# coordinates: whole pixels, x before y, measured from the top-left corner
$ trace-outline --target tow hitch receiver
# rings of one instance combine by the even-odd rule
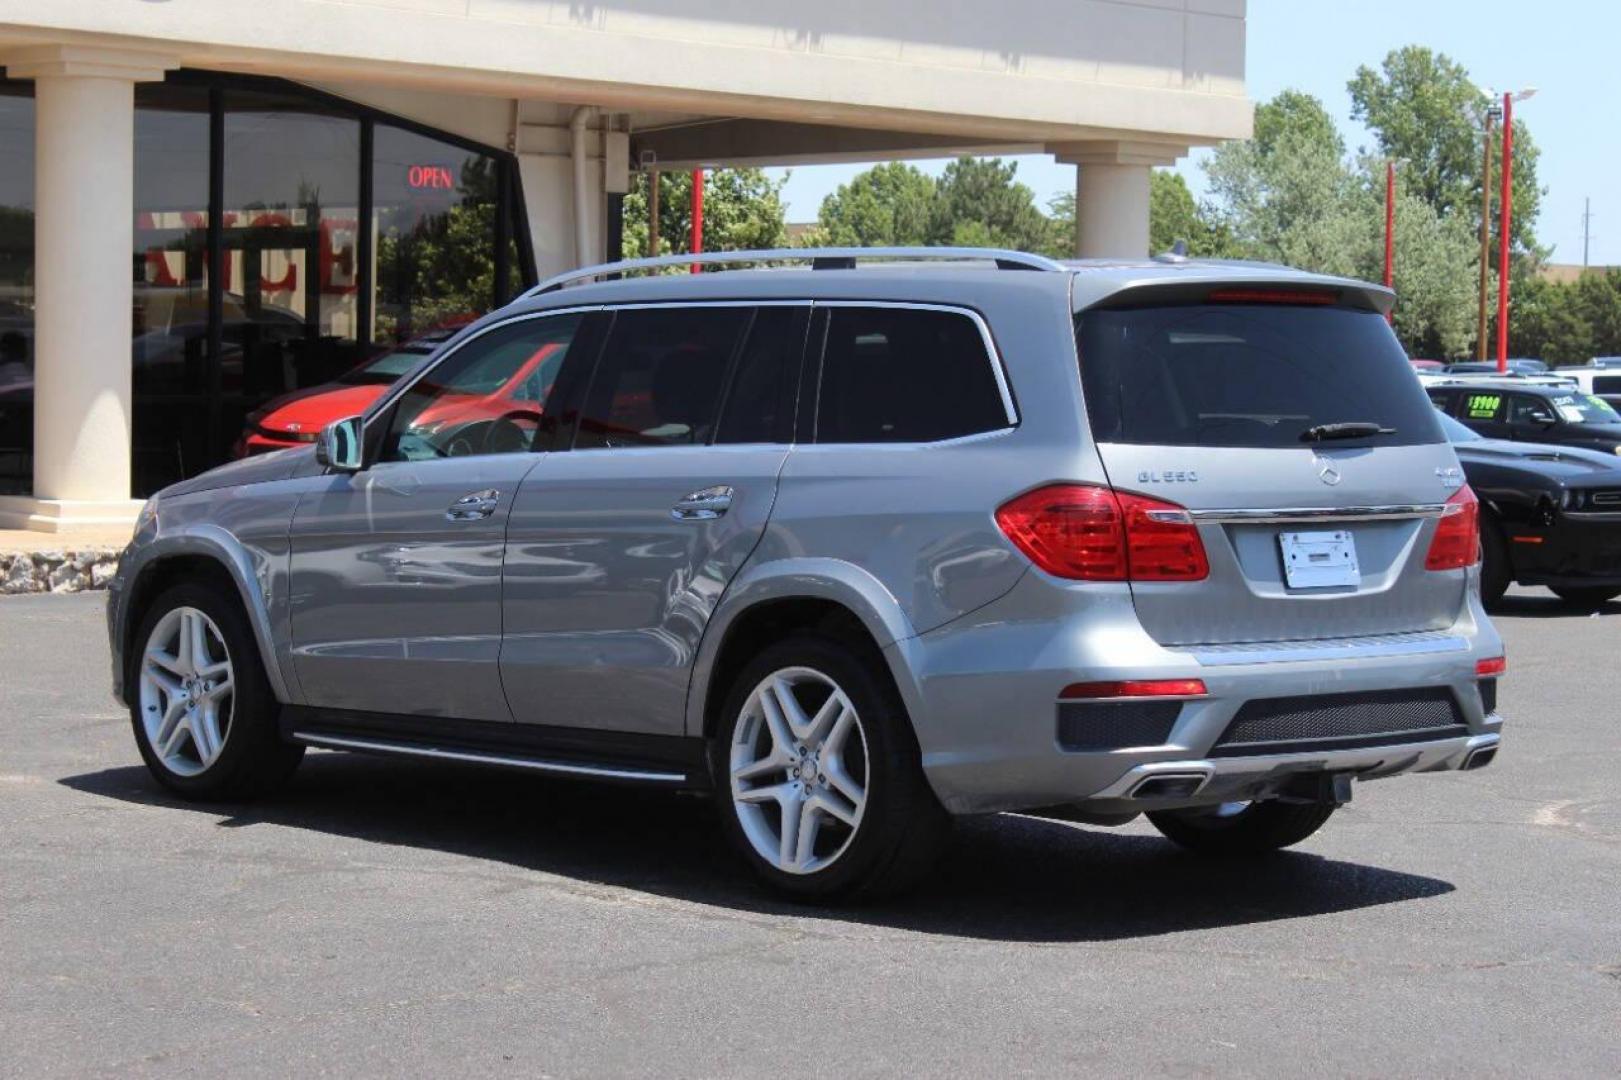
[[[1302,774],[1292,777],[1280,788],[1276,797],[1280,801],[1289,803],[1328,804],[1339,806],[1351,802],[1354,775],[1349,772],[1321,772]]]

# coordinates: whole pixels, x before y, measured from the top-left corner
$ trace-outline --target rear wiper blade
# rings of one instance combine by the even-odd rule
[[[1302,432],[1300,437],[1302,441],[1313,442],[1356,438],[1394,434],[1396,429],[1383,426],[1377,423],[1355,421],[1314,425]]]

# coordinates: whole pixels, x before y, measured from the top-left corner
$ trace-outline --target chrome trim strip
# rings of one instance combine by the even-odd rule
[[[314,745],[343,749],[366,750],[481,764],[513,766],[548,772],[604,778],[675,783],[686,782],[685,774],[570,764],[536,759],[457,751],[376,740],[307,734],[295,731],[291,736],[298,741]]]
[[[1467,639],[1447,632],[1418,632],[1410,634],[1314,641],[1219,644],[1188,647],[1189,655],[1202,666],[1235,666],[1270,663],[1393,658],[1469,651],[1470,644]]]
[[[1221,509],[1189,510],[1196,523],[1217,524],[1259,524],[1321,521],[1330,522],[1418,519],[1441,517],[1446,509],[1445,503],[1368,506],[1294,508]]]
[[[1271,755],[1167,760],[1142,764],[1131,769],[1111,784],[1081,801],[1125,798],[1145,779],[1163,775],[1207,774],[1209,778],[1204,787],[1231,777],[1264,776],[1281,772],[1363,769],[1382,765],[1396,756],[1411,760],[1402,772],[1456,770],[1475,752],[1501,743],[1501,733],[1488,732],[1429,741],[1343,750],[1324,750]]]

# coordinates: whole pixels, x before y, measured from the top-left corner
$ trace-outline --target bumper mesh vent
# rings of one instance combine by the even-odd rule
[[[1075,752],[1105,751],[1128,747],[1162,745],[1167,741],[1182,707],[1181,701],[1162,702],[1131,702],[1086,704],[1060,703],[1058,707],[1058,740],[1062,749]]]
[[[1497,708],[1497,679],[1480,679],[1479,687],[1484,712],[1488,714],[1496,712]]]
[[[1211,752],[1212,757],[1341,749],[1425,741],[1463,734],[1467,731],[1464,719],[1450,688],[1416,688],[1356,693],[1253,700],[1242,706]]]

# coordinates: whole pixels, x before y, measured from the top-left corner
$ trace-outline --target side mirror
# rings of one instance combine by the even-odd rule
[[[1546,428],[1554,426],[1557,421],[1556,417],[1548,413],[1539,411],[1531,414],[1532,421],[1541,427]]]
[[[344,472],[359,472],[364,466],[364,430],[361,416],[352,416],[332,422],[322,429],[316,443],[316,459],[319,464]]]

